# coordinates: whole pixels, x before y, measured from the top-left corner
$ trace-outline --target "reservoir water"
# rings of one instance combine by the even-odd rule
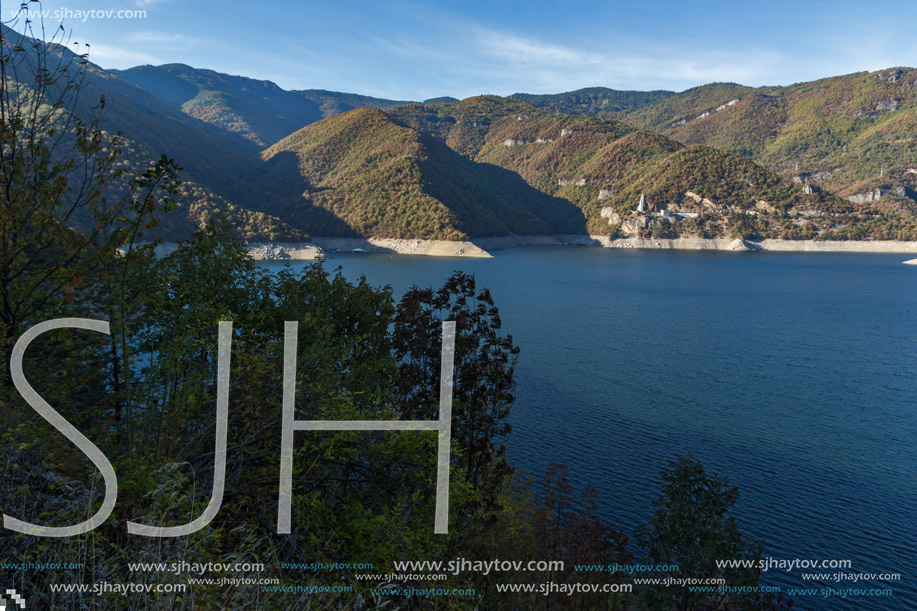
[[[517,370],[517,401],[510,418],[514,430],[507,441],[511,463],[539,479],[550,462],[566,463],[578,488],[591,483],[599,492],[603,514],[615,527],[630,531],[650,518],[662,466],[677,454],[692,453],[710,473],[727,476],[741,495],[734,512],[744,535],[765,541],[765,556],[780,559],[852,560],[851,573],[900,573],[900,582],[862,584],[803,581],[799,570],[764,572],[761,583],[785,587],[894,588],[889,598],[797,598],[795,609],[917,609],[917,268],[901,265],[904,255],[631,251],[581,247],[516,249],[496,252],[493,259],[458,259],[358,254],[336,255],[327,265],[354,279],[364,274],[372,284],[391,284],[397,298],[412,285],[439,287],[455,268],[475,274],[479,287],[490,287],[507,331],[522,349]]]

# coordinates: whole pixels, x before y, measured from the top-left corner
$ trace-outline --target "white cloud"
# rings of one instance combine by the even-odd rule
[[[572,88],[597,85],[620,88],[687,87],[707,82],[725,80],[746,83],[757,83],[773,75],[786,58],[769,51],[727,53],[682,45],[665,46],[645,41],[616,37],[614,44],[603,41],[603,49],[583,48],[519,35],[515,33],[476,27],[474,47],[482,56],[484,70],[496,73],[503,71],[514,81],[534,91],[537,86],[542,92],[568,90]]]
[[[607,59],[600,54],[587,52],[580,50],[520,37],[514,34],[481,29],[478,38],[482,50],[493,57],[509,63],[527,65],[535,67],[583,67],[601,64]]]
[[[550,30],[536,20],[520,19],[519,23],[485,23],[439,9],[409,4],[400,13],[402,28],[363,39],[369,50],[358,46],[337,50],[336,59],[348,54],[347,63],[390,64],[393,69],[384,71],[386,86],[403,88],[400,96],[446,92],[459,96],[488,92],[506,94],[519,91],[550,93],[597,85],[620,89],[684,89],[711,82],[733,81],[751,86],[778,85],[902,63],[901,36],[888,35],[898,44],[892,46],[871,36],[874,49],[849,44],[849,37],[787,36],[788,40],[744,36],[736,28],[698,35],[697,28],[685,27],[663,35],[652,29],[628,28],[625,21],[602,20],[560,24]],[[365,82],[378,83],[383,74],[376,70]],[[905,37],[909,44],[917,48],[917,42]]]
[[[446,93],[460,97],[485,93],[506,95],[517,92],[550,93],[595,86],[623,89],[685,89],[712,81],[733,81],[750,85],[778,84],[799,69],[799,63],[785,53],[749,43],[738,49],[725,40],[689,38],[661,40],[643,37],[639,33],[587,27],[571,29],[558,28],[556,34],[524,31],[518,27],[498,27],[439,12],[412,11],[404,16],[407,28],[366,37],[327,51],[335,56],[335,67],[347,66],[353,74],[363,76],[360,91],[379,87],[382,82],[389,96],[422,98]],[[371,64],[375,70],[361,70],[361,64]],[[380,73],[380,66],[389,66]]]
[[[142,31],[120,31],[115,38],[105,39],[111,47],[93,47],[92,60],[111,67],[174,61],[275,81],[284,88],[322,88],[351,91],[397,99],[421,99],[446,94],[458,97],[488,93],[506,95],[517,92],[552,93],[596,85],[620,89],[683,89],[714,81],[733,81],[752,86],[786,84],[859,70],[884,68],[908,62],[901,58],[917,56],[917,41],[887,29],[850,45],[850,36],[797,36],[793,30],[773,39],[749,37],[734,29],[698,32],[696,28],[683,28],[661,34],[651,28],[627,27],[624,21],[582,20],[549,28],[539,20],[478,21],[430,7],[409,4],[399,12],[388,4],[386,10],[395,12],[396,20],[374,28],[367,18],[348,25],[346,29],[320,28],[314,36],[307,37],[279,26],[267,45],[234,45],[217,34],[150,21],[138,26]],[[165,0],[138,0],[147,4]]]
[[[127,49],[120,46],[113,46],[98,44],[91,44],[89,51],[89,58],[92,62],[105,68],[120,69],[124,69],[143,64],[157,64],[164,63],[158,58],[148,54]]]
[[[188,36],[180,33],[176,33],[153,31],[146,31],[144,32],[137,32],[129,35],[127,40],[132,43],[151,44],[164,44],[172,46],[192,47],[197,46],[204,40],[199,37],[193,36]]]

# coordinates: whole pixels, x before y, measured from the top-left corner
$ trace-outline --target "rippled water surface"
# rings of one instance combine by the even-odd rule
[[[329,262],[353,279],[364,273],[373,284],[392,284],[397,298],[413,284],[439,286],[455,268],[476,274],[479,285],[491,288],[507,330],[521,347],[516,404],[510,417],[514,430],[508,442],[511,462],[538,478],[550,462],[567,463],[577,485],[593,484],[599,491],[605,516],[617,527],[630,529],[648,520],[658,488],[658,472],[675,454],[692,452],[711,473],[727,475],[742,493],[735,512],[744,533],[765,541],[767,557],[852,560],[854,572],[896,572],[902,575],[892,599],[798,599],[796,609],[917,609],[917,323],[917,268],[901,265],[902,255],[617,251],[589,248],[545,248],[499,251],[493,259],[444,259],[382,255],[341,255]],[[795,575],[769,570],[762,583],[810,588]]]

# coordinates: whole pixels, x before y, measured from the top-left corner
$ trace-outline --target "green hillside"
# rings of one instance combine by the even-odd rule
[[[265,172],[258,184],[283,185],[285,209],[302,208],[303,222],[312,234],[454,239],[514,234],[581,233],[647,236],[709,236],[811,238],[823,232],[833,237],[887,237],[893,223],[869,205],[848,202],[818,189],[804,189],[742,157],[708,147],[686,146],[667,138],[614,121],[546,113],[516,99],[483,96],[443,105],[410,104],[388,111],[363,109],[339,115],[306,127],[264,152]],[[646,210],[635,211],[642,195]]]
[[[523,102],[490,95],[473,97],[453,103],[443,104],[412,104],[399,107],[391,112],[391,116],[404,125],[443,142],[452,149],[472,159],[484,145],[494,121],[516,114],[522,114],[537,111],[531,106]]]
[[[782,87],[748,88],[735,85],[709,85],[678,94],[658,104],[628,114],[626,120],[634,125],[653,130],[686,144],[701,144],[741,154],[786,177],[814,184],[845,197],[874,200],[880,208],[891,210],[913,205],[917,182],[917,155],[917,70],[910,68],[895,68],[871,73],[859,73]]]
[[[539,233],[551,233],[557,226],[573,231],[585,229],[581,213],[568,202],[552,198],[532,188],[513,173],[494,167],[481,166],[461,156],[437,140],[396,122],[391,116],[377,109],[360,109],[326,119],[299,131],[264,151],[266,164],[261,183],[282,185],[288,201],[313,212],[305,219],[312,234],[378,236],[404,238],[466,239],[473,236]]]
[[[560,114],[585,114],[602,118],[613,119],[620,118],[628,113],[659,103],[675,94],[675,92],[661,90],[651,91],[622,91],[599,87],[592,87],[569,92],[554,94],[533,94],[519,93],[509,96],[544,110]]]
[[[797,186],[740,157],[705,147],[687,147],[658,135],[615,122],[582,117],[529,113],[497,120],[492,126],[485,145],[476,156],[478,162],[492,163],[514,171],[539,190],[574,203],[582,210],[592,234],[612,234],[617,226],[619,234],[664,236],[693,235],[728,236],[739,223],[755,228],[738,232],[746,236],[777,237],[787,233],[782,226],[801,214],[816,211],[826,214],[818,228],[829,228],[848,221],[843,215],[866,210],[821,192],[803,194]],[[646,200],[647,215],[633,214],[642,194]],[[686,215],[665,220],[657,216],[664,211]],[[609,223],[609,216],[616,213],[619,223]],[[695,202],[689,192],[701,200]]]
[[[691,89],[671,96],[660,102],[628,113],[626,117],[627,122],[645,128],[656,128],[678,123],[682,120],[689,121],[725,103],[748,94],[753,89],[733,83],[713,83]]]

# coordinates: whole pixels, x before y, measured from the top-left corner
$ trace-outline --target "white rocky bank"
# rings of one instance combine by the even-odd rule
[[[752,251],[760,250],[767,251],[893,253],[917,253],[917,242],[895,241],[814,241],[767,239],[754,242],[745,240],[724,238],[679,238],[675,239],[649,238],[621,238],[613,239],[603,236],[573,235],[558,235],[556,236],[514,236],[474,239],[475,244],[487,250],[494,250],[531,245],[580,245],[599,246],[607,248],[650,249],[701,250]]]
[[[917,253],[917,242],[891,241],[812,241],[767,239],[755,242],[737,239],[719,238],[710,239],[700,238],[657,239],[649,238],[623,238],[613,239],[603,236],[575,235],[548,235],[479,238],[469,241],[456,241],[380,238],[314,238],[312,242],[289,243],[277,242],[248,243],[248,250],[255,260],[312,260],[322,257],[333,257],[335,253],[386,253],[408,255],[485,258],[492,256],[488,251],[527,246],[598,246],[608,248],[645,249],[752,251],[896,253]],[[156,250],[161,257],[175,250],[176,244],[166,242]]]

